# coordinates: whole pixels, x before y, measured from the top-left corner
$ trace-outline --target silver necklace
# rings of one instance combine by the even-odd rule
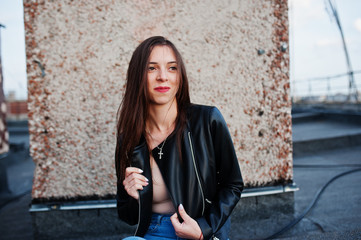
[[[169,128],[167,131],[167,136],[163,142],[162,146],[160,147],[157,146],[157,148],[159,151],[159,159],[161,159],[163,154],[163,152],[162,151],[166,141],[168,137]],[[169,111],[171,107],[172,106],[175,99],[175,97],[172,101],[172,102],[168,109],[164,118],[163,123],[163,125],[167,117]],[[151,134],[149,130],[145,129],[146,131],[150,136],[155,143],[155,140]],[[173,125],[175,122],[172,123],[172,124]]]
[[[159,155],[159,159],[161,159],[163,154],[163,153],[162,151],[168,136],[167,136],[165,140],[163,142],[161,147],[157,146],[156,148],[159,150],[158,155]],[[154,142],[155,140],[151,134],[149,130],[146,130],[149,135],[152,139]]]

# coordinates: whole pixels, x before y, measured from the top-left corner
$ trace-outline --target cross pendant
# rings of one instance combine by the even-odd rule
[[[161,148],[158,154],[159,154],[159,159],[161,159],[163,154],[162,151],[162,150]]]

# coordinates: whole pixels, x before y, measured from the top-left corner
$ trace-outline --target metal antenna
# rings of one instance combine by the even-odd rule
[[[352,68],[351,63],[348,52],[347,47],[345,40],[343,31],[339,18],[337,10],[331,0],[328,0],[329,6],[330,4],[331,11],[336,21],[338,28],[340,32],[343,44],[344,51],[345,53],[347,66],[348,70],[349,86],[349,90],[348,101],[350,101],[352,96],[358,103],[358,94],[356,85],[354,80],[354,76]]]

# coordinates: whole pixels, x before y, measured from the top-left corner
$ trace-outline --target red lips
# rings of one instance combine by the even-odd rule
[[[170,90],[170,87],[164,87],[166,86],[162,87],[164,86],[160,86],[155,88],[154,89],[154,90],[162,93],[166,92]]]

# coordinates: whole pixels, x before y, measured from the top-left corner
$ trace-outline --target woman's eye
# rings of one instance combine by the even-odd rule
[[[147,69],[150,71],[154,71],[155,69],[156,68],[151,66]]]
[[[170,68],[171,71],[176,71],[177,69],[177,67],[173,66],[171,67]]]

